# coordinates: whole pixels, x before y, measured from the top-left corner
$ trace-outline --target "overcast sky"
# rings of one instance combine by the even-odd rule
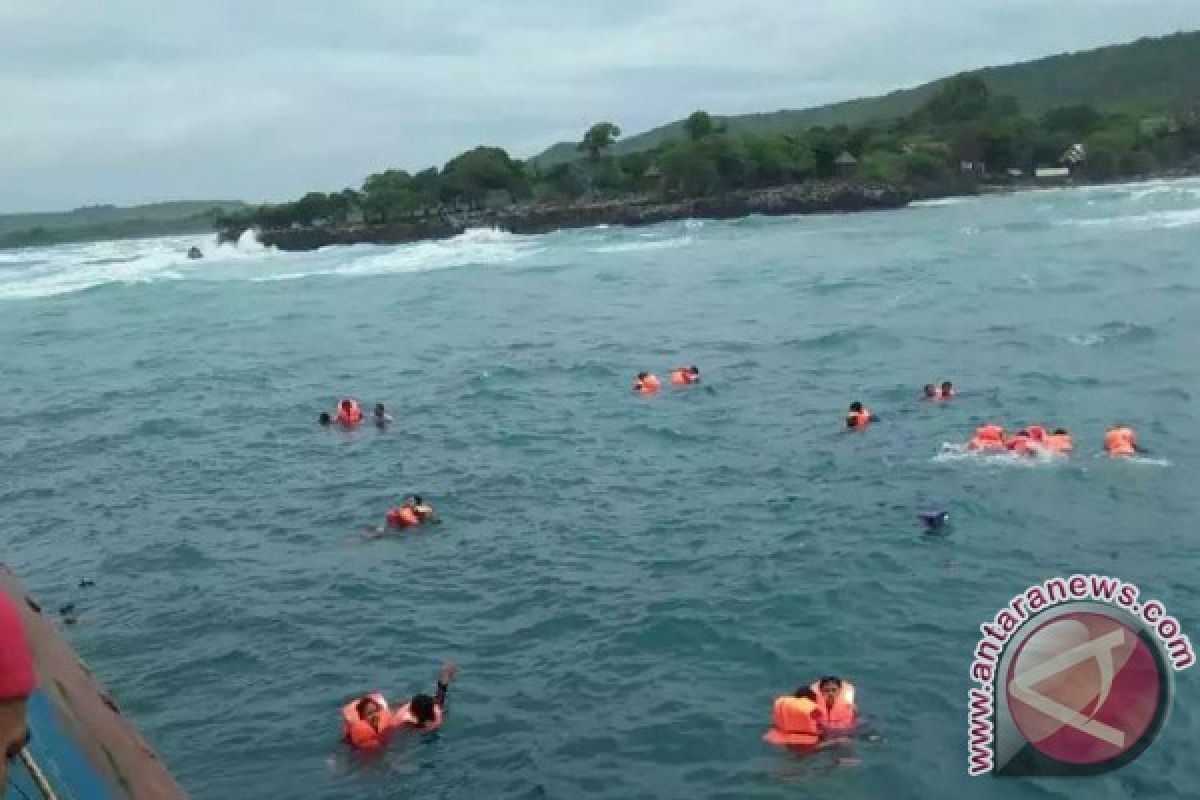
[[[617,0],[195,0],[0,0],[0,212],[188,198],[270,200],[358,184],[368,172],[392,166],[413,170],[444,162],[458,152],[486,142],[526,158],[558,140],[578,138],[589,123],[609,118],[631,134],[703,108],[718,114],[800,108],[915,84],[956,71],[1200,27],[1200,0]]]

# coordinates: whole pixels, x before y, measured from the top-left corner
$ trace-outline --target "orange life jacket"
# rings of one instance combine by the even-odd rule
[[[398,508],[394,508],[388,511],[386,518],[388,524],[394,527],[413,527],[419,524],[420,520],[415,510],[410,507],[405,506]]]
[[[1073,449],[1073,441],[1070,434],[1049,434],[1045,436],[1043,444],[1051,451],[1062,453],[1070,453]]]
[[[847,731],[855,727],[857,723],[857,710],[855,704],[855,690],[853,684],[843,680],[841,688],[833,703],[832,707],[827,706],[825,698],[819,690],[819,682],[814,682],[811,687],[818,696],[818,706],[824,717],[826,726],[833,729]]]
[[[848,413],[847,420],[849,427],[858,428],[865,428],[871,421],[870,411],[864,408],[862,411],[852,411]]]
[[[1004,431],[1000,426],[993,424],[987,424],[977,428],[974,435],[968,444],[968,448],[974,450],[1005,450]]]
[[[1111,456],[1127,456],[1136,454],[1136,435],[1132,428],[1126,427],[1120,427],[1108,430],[1105,435],[1105,449]]]
[[[434,704],[434,718],[423,727],[419,726],[417,717],[411,710],[411,701],[398,709],[392,718],[392,727],[397,728],[412,729],[424,732],[431,732],[441,727],[443,720],[443,713],[440,706]]]
[[[952,389],[947,390],[937,386],[933,395],[934,399],[952,399],[956,394],[956,390]]]
[[[1027,435],[1017,434],[1006,442],[1007,449],[1018,454],[1027,455],[1033,455],[1035,448],[1033,445],[1033,440]]]
[[[670,374],[670,381],[672,385],[689,385],[695,382],[690,371],[685,369],[675,369]]]
[[[357,706],[364,698],[357,698],[344,706],[342,710],[343,720],[343,737],[352,747],[362,750],[379,750],[386,744],[388,731],[394,724],[393,714],[389,710],[385,699],[381,693],[375,692],[365,695],[381,707],[377,728],[359,714]]]
[[[363,415],[361,410],[357,402],[353,400],[344,401],[342,403],[349,402],[349,408],[340,403],[338,408],[337,421],[342,425],[346,427],[355,427],[362,421]]]
[[[764,742],[782,746],[809,746],[817,744],[820,739],[820,721],[822,714],[817,704],[807,698],[799,698],[791,696],[784,696],[776,699],[773,710],[771,727],[763,737]]]
[[[661,381],[657,376],[650,374],[646,378],[635,383],[635,391],[642,394],[652,394],[658,392],[661,388]]]
[[[1039,425],[1030,425],[1025,428],[1033,442],[1042,443],[1047,435],[1044,427]]]

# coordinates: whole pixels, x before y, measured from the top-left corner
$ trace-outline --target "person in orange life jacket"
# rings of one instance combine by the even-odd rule
[[[1045,436],[1044,441],[1045,446],[1051,451],[1059,453],[1070,453],[1073,449],[1073,440],[1069,432],[1065,429],[1060,427],[1054,430],[1053,433]]]
[[[19,754],[29,740],[27,717],[27,700],[36,687],[37,681],[33,654],[27,639],[18,607],[5,595],[0,592],[0,757],[0,792],[6,787],[8,762]]]
[[[672,385],[690,385],[700,382],[700,373],[698,367],[694,366],[688,367],[681,367],[672,371],[670,375],[670,381]]]
[[[824,724],[826,732],[843,733],[852,732],[858,725],[858,713],[854,701],[854,686],[835,676],[826,676],[821,678],[810,687],[819,693],[819,707],[824,717]]]
[[[426,732],[437,730],[442,724],[448,688],[458,669],[455,664],[447,662],[440,671],[435,695],[418,694],[394,710],[389,709],[386,699],[378,692],[370,693],[352,701],[343,707],[343,739],[355,749],[371,751],[381,749],[386,745],[390,735],[399,730],[409,729]]]
[[[351,428],[356,427],[362,420],[362,412],[357,402],[352,399],[347,398],[340,401],[337,412],[337,422],[344,427]]]
[[[811,687],[800,687],[792,695],[778,697],[773,704],[771,727],[763,737],[764,741],[770,744],[792,748],[811,750],[821,749],[829,744],[824,735],[825,717],[819,705],[818,697]]]
[[[413,495],[406,499],[405,503],[405,507],[410,508],[421,522],[426,522],[432,520],[435,515],[435,511],[432,505],[426,503],[420,495]]]
[[[1105,450],[1108,455],[1116,457],[1125,457],[1137,454],[1144,454],[1148,452],[1137,443],[1135,430],[1129,426],[1119,425],[1111,428],[1105,432]]]
[[[374,423],[380,429],[386,428],[394,419],[387,413],[383,403],[376,403],[374,407],[373,417]]]
[[[1011,438],[1005,444],[1007,450],[1020,455],[1034,455],[1036,447],[1028,430],[1022,428]]]
[[[950,399],[956,396],[956,391],[952,383],[953,382],[945,381],[941,384],[939,391],[939,399]]]
[[[652,394],[658,392],[661,387],[661,380],[656,376],[647,372],[639,372],[633,386],[633,392],[641,394]]]
[[[878,421],[878,416],[865,409],[862,403],[856,401],[850,405],[849,411],[846,417],[846,427],[851,429],[864,428],[870,423]]]

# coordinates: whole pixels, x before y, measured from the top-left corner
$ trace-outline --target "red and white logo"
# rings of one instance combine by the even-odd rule
[[[1150,746],[1165,725],[1171,705],[1174,673],[1194,666],[1195,653],[1178,620],[1168,614],[1160,600],[1144,600],[1135,585],[1103,575],[1073,575],[1068,578],[1051,578],[1018,594],[988,622],[981,625],[970,674],[977,686],[968,691],[968,774],[977,775],[1071,776],[1100,774],[1128,765]]]
[[[1107,614],[1092,612],[1067,612],[1036,627],[1017,649],[1009,665],[1005,683],[1010,717],[1026,743],[1060,764],[1098,765],[1117,759],[1145,742],[1159,713],[1166,678],[1156,648],[1125,623]]]

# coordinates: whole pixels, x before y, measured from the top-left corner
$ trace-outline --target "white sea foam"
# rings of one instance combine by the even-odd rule
[[[1166,229],[1184,227],[1200,224],[1200,208],[1156,211],[1144,213],[1095,218],[1069,218],[1057,221],[1055,225],[1088,228],[1157,229]]]
[[[647,239],[642,241],[614,243],[592,248],[591,253],[624,253],[670,249],[689,245],[692,241],[691,237],[686,235],[667,239]]]
[[[1067,456],[1047,450],[1040,450],[1028,455],[1024,455],[1011,452],[986,452],[971,450],[965,444],[944,442],[940,451],[931,460],[936,463],[948,463],[965,462],[1003,468],[1032,468],[1061,466],[1069,460]]]
[[[965,196],[953,196],[914,201],[910,205],[914,207],[934,208],[939,207],[954,206],[969,202],[977,198]]]
[[[237,245],[217,246],[214,234],[108,241],[24,249],[4,254],[4,260],[0,264],[0,298],[37,298],[74,292],[111,283],[131,284],[183,279],[191,275],[197,275],[223,262],[269,257],[274,253],[252,239],[243,238]],[[188,248],[199,247],[206,257],[195,261],[187,257]]]
[[[321,251],[311,269],[291,270],[287,272],[253,276],[252,281],[283,281],[322,276],[366,276],[411,273],[471,265],[494,265],[517,262],[541,251],[536,239],[493,229],[470,229],[455,237],[395,246],[359,246]],[[328,260],[335,253],[343,257],[334,262]]]
[[[107,284],[126,284],[176,280],[228,281],[285,281],[323,275],[374,275],[413,272],[464,265],[511,263],[538,250],[533,238],[480,228],[449,239],[396,246],[355,245],[305,253],[285,253],[262,245],[251,230],[244,233],[236,244],[217,245],[214,235],[112,241],[19,250],[4,253],[0,266],[0,298],[37,298],[74,292]],[[191,246],[199,247],[205,258],[193,260],[186,256]]]

